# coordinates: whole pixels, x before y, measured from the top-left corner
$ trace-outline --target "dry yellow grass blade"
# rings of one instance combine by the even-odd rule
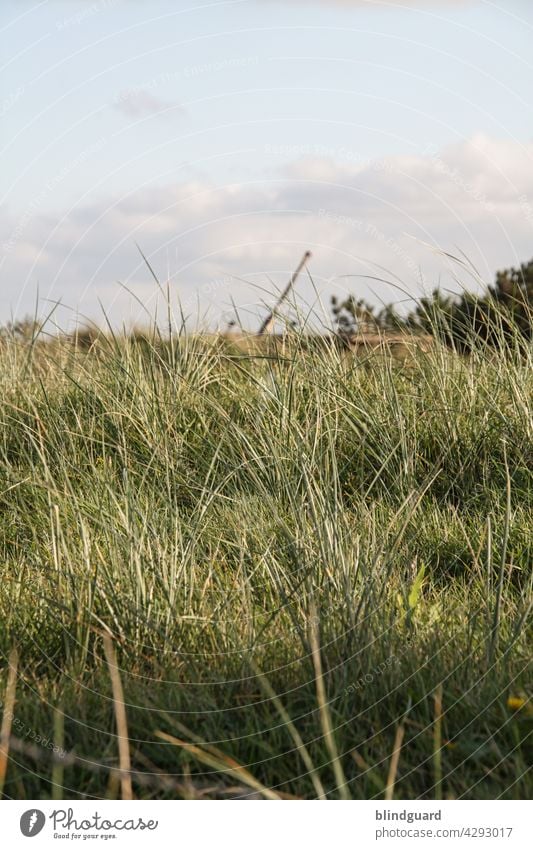
[[[394,743],[385,792],[385,800],[393,800],[394,789],[398,767],[401,749],[405,732],[405,727],[403,722],[397,727]]]
[[[61,800],[63,796],[64,766],[63,760],[64,754],[64,715],[62,709],[56,708],[54,712],[54,752],[56,747],[62,754],[59,759],[54,759],[52,770],[52,798],[55,800]]]
[[[443,706],[443,685],[439,682],[434,695],[434,726],[433,730],[434,746],[434,752],[433,756],[435,780],[435,798],[438,800],[442,799],[442,728]]]
[[[325,800],[327,796],[319,775],[314,765],[308,750],[304,743],[302,738],[280,699],[278,697],[267,678],[259,672],[258,668],[253,664],[254,671],[264,689],[275,706],[292,738],[299,753],[307,769],[315,790],[318,799]]]
[[[105,654],[109,669],[112,686],[118,741],[121,788],[122,800],[133,800],[133,794],[131,776],[131,766],[126,712],[122,685],[116,660],[115,652],[112,640],[109,634],[104,634],[103,639]]]
[[[18,660],[18,652],[16,648],[13,648],[9,657],[9,670],[4,703],[4,708],[0,733],[0,797],[3,793],[9,757],[9,751],[11,730],[15,704]]]
[[[203,748],[175,737],[162,731],[156,731],[156,736],[189,752],[201,762],[210,767],[225,772],[259,793],[266,798],[272,800],[282,800],[282,796],[266,787],[260,782],[244,767],[233,759],[214,747]]]
[[[353,750],[349,753],[363,774],[367,776],[369,780],[373,783],[377,790],[380,794],[384,792],[384,785],[383,781],[374,768],[370,766],[357,750]]]
[[[350,797],[347,787],[347,783],[339,756],[332,727],[330,714],[327,701],[323,675],[318,632],[316,623],[318,622],[316,607],[311,604],[309,619],[309,637],[315,674],[317,699],[325,744],[331,759],[331,764],[340,798],[347,801]]]

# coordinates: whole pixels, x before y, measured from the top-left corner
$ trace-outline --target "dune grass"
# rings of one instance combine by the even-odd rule
[[[102,337],[90,351],[62,342],[4,340],[1,346],[0,448],[2,580],[0,586],[0,693],[4,707],[10,654],[17,651],[16,701],[10,722],[4,796],[19,798],[115,797],[129,787],[137,798],[221,798],[252,795],[268,798],[527,798],[531,792],[531,644],[527,635],[531,605],[533,424],[531,350],[461,356],[438,346],[398,360],[384,348],[352,356],[327,343],[246,350],[224,339],[184,335],[165,342],[155,333],[141,338]],[[131,763],[131,785],[120,769]]]

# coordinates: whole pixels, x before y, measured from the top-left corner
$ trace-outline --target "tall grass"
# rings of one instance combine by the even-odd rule
[[[137,338],[102,335],[89,350],[68,342],[6,339],[1,345],[0,452],[2,581],[0,585],[0,651],[5,689],[10,651],[18,649],[18,682],[4,795],[20,798],[115,796],[130,786],[123,772],[129,756],[134,797],[208,798],[257,794],[271,798],[526,798],[530,792],[531,678],[527,627],[531,606],[533,421],[531,352],[521,346],[503,355],[480,349],[467,358],[437,345],[396,359],[385,346],[353,357],[327,342],[294,337],[282,345],[247,348],[228,339],[183,335],[164,340],[156,330]]]

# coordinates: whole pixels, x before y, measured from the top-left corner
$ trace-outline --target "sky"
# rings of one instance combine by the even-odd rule
[[[328,316],[330,296],[352,293],[377,305],[393,301],[401,306],[438,286],[452,291],[489,284],[498,270],[533,258],[533,4],[527,0],[230,0],[193,3],[189,0],[3,0],[0,11],[0,275],[0,322],[51,312],[59,326],[107,316],[114,325],[139,326],[160,312],[165,291],[194,324],[223,328],[236,314],[244,326],[253,328],[306,250],[312,251],[307,273],[297,284],[301,307]]]

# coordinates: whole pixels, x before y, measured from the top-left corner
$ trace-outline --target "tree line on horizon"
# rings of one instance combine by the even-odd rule
[[[357,333],[372,332],[401,332],[422,333],[437,336],[449,346],[467,352],[481,343],[500,348],[516,338],[529,341],[533,338],[533,259],[517,268],[511,268],[497,272],[494,283],[481,293],[465,292],[459,295],[443,293],[440,288],[435,288],[430,297],[422,297],[406,315],[400,314],[392,303],[379,310],[373,305],[352,295],[342,301],[332,295],[331,306],[334,322],[339,335],[348,337]]]

